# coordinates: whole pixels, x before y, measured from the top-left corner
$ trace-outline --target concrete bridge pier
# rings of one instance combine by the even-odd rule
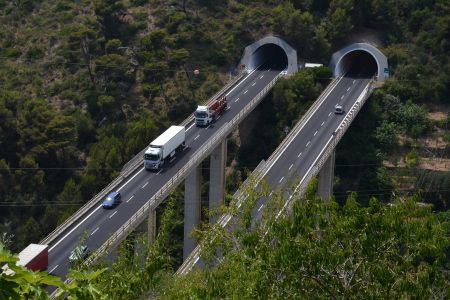
[[[224,201],[225,187],[225,172],[227,153],[227,140],[225,139],[222,143],[217,146],[212,153],[210,159],[210,174],[209,197],[209,211],[214,214],[209,218],[210,223],[212,224],[216,222],[218,218],[216,210],[222,205]]]
[[[190,237],[191,232],[200,225],[201,207],[201,163],[186,177],[185,182],[185,194],[184,217],[184,236],[183,257],[184,261],[189,255],[193,251],[197,245],[197,241],[193,238]]]
[[[330,156],[320,170],[318,178],[318,182],[317,195],[323,199],[321,200],[329,200],[333,193],[334,168],[335,164],[335,151],[334,149]]]
[[[156,209],[154,209],[149,212],[148,221],[148,226],[147,233],[148,241],[149,243],[153,243],[155,241],[156,237],[156,224],[157,218]]]

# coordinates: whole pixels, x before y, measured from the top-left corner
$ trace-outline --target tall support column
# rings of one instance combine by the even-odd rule
[[[225,172],[227,152],[227,140],[225,139],[221,144],[217,146],[212,153],[210,159],[210,174],[209,197],[209,211],[214,213],[217,209],[223,203],[224,199],[225,176]],[[217,221],[217,216],[210,216],[210,223],[212,224]]]
[[[331,198],[333,191],[334,168],[335,164],[335,152],[334,150],[323,166],[319,173],[317,195],[323,199],[324,200],[328,200]]]
[[[196,228],[197,228],[200,222],[201,204],[201,169],[199,165],[185,178],[185,194],[184,217],[184,238],[183,257],[184,261],[195,248],[197,244],[196,240],[190,237],[191,232]]]
[[[149,212],[148,221],[148,230],[147,228],[148,236],[148,240],[149,244],[151,244],[155,241],[156,235],[156,221],[157,217],[156,213],[156,209],[154,209]]]

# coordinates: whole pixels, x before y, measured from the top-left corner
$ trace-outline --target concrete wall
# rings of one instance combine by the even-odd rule
[[[362,51],[366,52],[372,56],[375,60],[377,64],[378,68],[377,74],[378,78],[378,81],[385,81],[389,75],[384,73],[386,68],[388,71],[388,64],[387,57],[379,50],[375,47],[367,43],[356,43],[348,46],[334,53],[330,63],[330,67],[333,71],[335,77],[343,75],[344,70],[343,65],[343,58],[348,54],[355,51]]]
[[[272,44],[276,45],[282,49],[286,54],[288,60],[287,73],[292,75],[298,71],[297,51],[286,42],[280,38],[273,36],[268,36],[246,47],[244,51],[244,54],[241,60],[240,65],[244,65],[247,70],[250,71],[257,67],[257,62],[261,60],[260,56],[265,54],[256,50],[260,49],[264,45]]]

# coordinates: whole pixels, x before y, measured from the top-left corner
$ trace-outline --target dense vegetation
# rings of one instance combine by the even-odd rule
[[[337,179],[335,192],[338,203],[344,204],[351,191],[357,191],[360,203],[369,206],[372,195],[384,202],[392,201],[396,194],[418,194],[418,200],[433,203],[435,209],[448,210],[450,195],[450,174],[448,170],[429,170],[420,166],[428,158],[448,159],[450,90],[450,4],[444,0],[422,0],[382,1],[371,0],[225,1],[170,1],[148,0],[18,1],[0,0],[0,168],[0,232],[11,250],[18,251],[30,242],[37,242],[89,199],[119,173],[123,165],[168,125],[182,120],[202,101],[217,91],[235,69],[244,46],[268,34],[280,35],[299,50],[299,59],[327,64],[332,52],[352,41],[373,40],[389,58],[391,77],[384,87],[376,92],[355,121],[337,149],[336,171]],[[229,183],[230,193],[239,185],[246,168],[252,169],[262,158],[266,158],[284,136],[284,129],[292,126],[329,80],[329,73],[300,72],[290,80],[280,81],[259,111],[263,124],[252,138],[252,143],[263,141],[264,147],[238,146],[234,139],[229,143],[236,168],[231,173]],[[429,110],[444,112],[444,118],[430,121]],[[435,148],[423,145],[425,137],[441,145]],[[195,275],[199,281],[204,276],[221,277],[219,273]],[[400,297],[404,290],[391,291]],[[165,262],[151,270],[171,264]],[[306,297],[306,291],[296,291]],[[370,284],[378,284],[376,277]]]
[[[256,200],[269,193],[267,188],[259,192],[250,191],[248,200],[241,210],[230,210],[235,216],[232,222],[240,228],[233,232],[213,228],[202,233],[204,240],[204,261],[216,267],[204,271],[196,270],[185,277],[171,277],[174,266],[170,253],[173,246],[169,233],[176,224],[174,200],[170,200],[164,214],[162,227],[154,244],[149,246],[145,241],[125,243],[110,270],[101,265],[95,270],[74,270],[68,275],[75,280],[70,285],[62,284],[59,280],[44,273],[33,274],[17,267],[15,276],[0,275],[0,297],[47,299],[46,295],[39,284],[44,283],[61,287],[61,294],[66,291],[71,299],[137,299],[143,296],[152,298],[175,299],[194,299],[315,298],[434,298],[441,299],[449,297],[449,270],[450,228],[448,212],[435,213],[429,208],[416,205],[415,199],[398,199],[394,205],[384,205],[373,197],[367,207],[360,206],[355,194],[350,196],[342,207],[333,201],[325,202],[315,196],[315,181],[309,188],[305,197],[296,201],[290,216],[277,218],[278,211],[283,205],[282,193],[273,196],[262,220],[257,224],[253,224],[251,211]],[[10,254],[3,251],[0,255],[0,262],[12,262]],[[221,250],[220,257],[216,250],[218,246]]]

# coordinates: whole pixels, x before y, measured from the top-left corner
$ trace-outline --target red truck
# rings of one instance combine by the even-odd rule
[[[217,119],[217,118],[228,106],[226,96],[222,96],[224,97],[217,99],[212,102],[207,106],[198,106],[198,107],[195,113],[195,122],[197,126],[207,126],[212,122]]]
[[[34,271],[42,271],[46,269],[48,265],[48,245],[30,244],[23,250],[18,254],[19,260],[17,263],[18,266],[22,266]]]

